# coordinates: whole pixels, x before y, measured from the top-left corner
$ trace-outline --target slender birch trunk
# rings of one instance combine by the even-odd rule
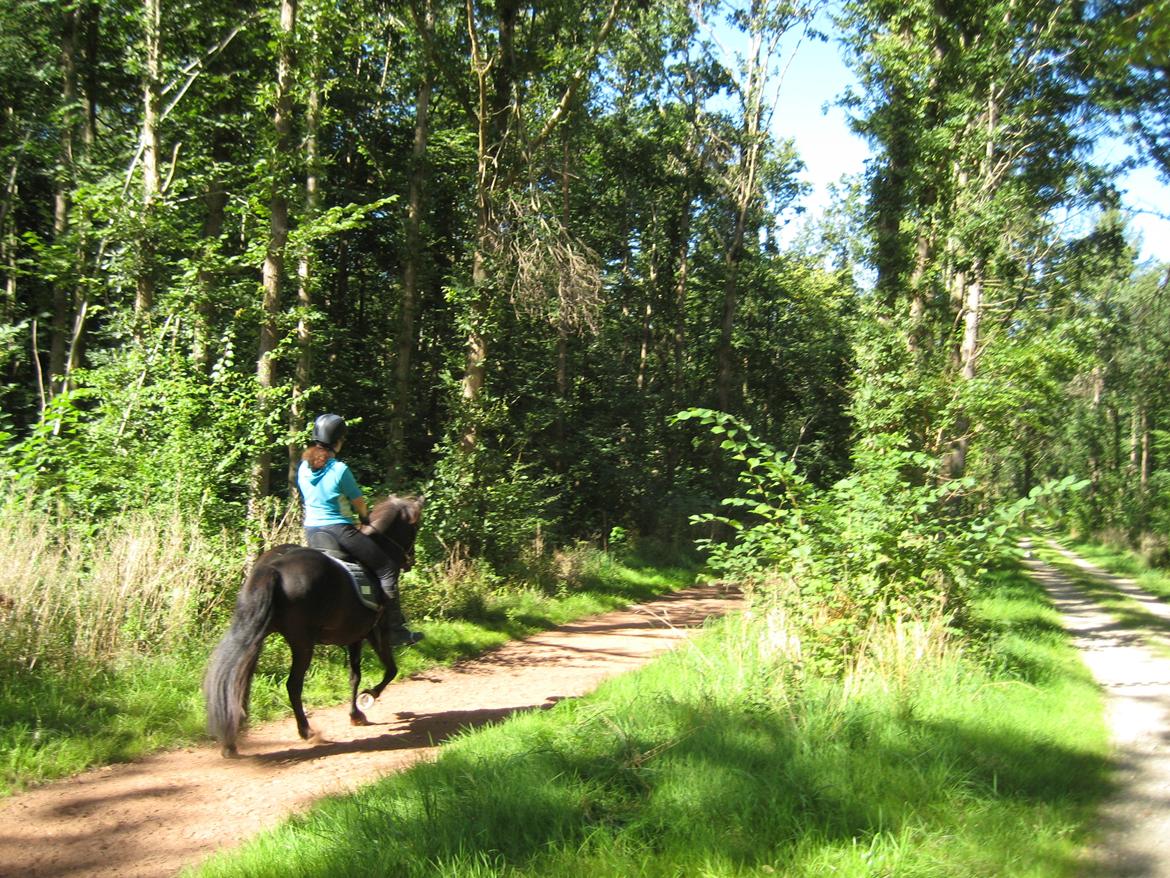
[[[63,109],[59,139],[58,164],[55,177],[53,201],[53,227],[54,243],[64,248],[70,225],[71,195],[74,177],[75,113],[78,98],[77,75],[77,21],[75,8],[67,5],[63,14],[61,38],[62,101]],[[48,395],[53,396],[63,389],[70,330],[72,289],[69,277],[60,276],[53,283],[52,311],[50,328]]]
[[[404,259],[401,308],[394,353],[395,400],[391,424],[391,452],[390,471],[397,480],[401,478],[406,449],[405,444],[406,422],[409,413],[412,392],[411,371],[415,340],[415,318],[418,305],[419,277],[423,259],[422,225],[426,192],[427,169],[426,158],[430,127],[430,103],[433,86],[433,67],[427,63],[417,93],[406,228],[406,250]],[[434,22],[433,8],[428,0],[419,23],[429,38]]]
[[[143,90],[142,166],[143,174],[141,230],[134,311],[136,327],[141,330],[153,307],[155,295],[153,226],[155,210],[160,188],[159,161],[159,120],[161,5],[160,0],[144,0],[144,23],[145,70]]]
[[[312,380],[312,328],[309,321],[314,301],[313,291],[316,286],[314,252],[311,244],[305,246],[298,258],[297,285],[297,302],[299,314],[296,330],[297,358],[293,389],[288,421],[290,434],[294,434],[307,421],[303,397]],[[321,84],[319,63],[314,58],[312,79],[306,103],[304,157],[306,172],[304,196],[304,217],[310,222],[319,213],[321,204],[319,143]],[[291,442],[288,446],[288,468],[287,477],[290,498],[297,498],[297,473],[300,461],[299,443]]]

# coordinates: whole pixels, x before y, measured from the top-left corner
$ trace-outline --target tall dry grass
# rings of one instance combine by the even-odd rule
[[[135,512],[105,524],[97,533],[84,538],[67,535],[39,515],[10,506],[4,513],[0,536],[0,612],[3,616],[3,640],[0,644],[0,662],[30,669],[43,664],[62,665],[79,660],[104,664],[126,654],[147,654],[165,648],[172,651],[193,640],[202,640],[214,621],[229,610],[243,566],[242,548],[227,538],[213,539],[202,533],[195,518],[176,511],[165,513]]]
[[[752,593],[752,607],[746,615],[746,649],[763,666],[773,668],[771,695],[783,703],[792,695],[791,689],[798,692],[806,675],[837,677],[841,681],[839,691],[844,704],[859,694],[881,691],[896,698],[920,684],[926,670],[952,667],[962,652],[962,645],[954,635],[953,620],[942,608],[932,608],[919,615],[890,612],[873,617],[858,631],[829,604],[801,603],[792,599],[792,583],[780,578],[769,581],[766,588]]]

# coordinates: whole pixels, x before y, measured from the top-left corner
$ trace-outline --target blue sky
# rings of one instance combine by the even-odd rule
[[[790,42],[782,62],[792,59],[779,89],[773,129],[780,136],[794,138],[799,155],[806,165],[805,178],[814,188],[805,205],[811,215],[817,215],[828,202],[828,187],[844,175],[861,172],[869,152],[867,144],[849,131],[844,110],[833,105],[853,79],[841,59],[834,43],[803,39],[792,56],[795,39]],[[1170,220],[1157,215],[1170,215],[1170,188],[1163,184],[1152,169],[1142,168],[1129,174],[1121,183],[1125,206],[1129,209],[1131,226],[1141,239],[1142,258],[1170,262]],[[1123,146],[1112,144],[1103,149],[1103,158],[1121,159]]]

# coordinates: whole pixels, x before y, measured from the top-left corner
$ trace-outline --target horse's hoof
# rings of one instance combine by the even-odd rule
[[[235,759],[241,757],[235,744],[230,745],[224,745],[221,750],[221,757],[226,758]]]
[[[369,726],[371,724],[365,716],[359,712],[350,716],[350,721],[352,726]]]
[[[376,699],[372,692],[365,690],[356,698],[356,706],[362,710],[369,710],[374,704]]]
[[[314,739],[317,733],[307,726],[303,728],[298,728],[298,733],[301,739],[308,741]]]

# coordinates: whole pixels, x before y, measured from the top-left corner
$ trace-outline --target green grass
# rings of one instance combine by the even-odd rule
[[[79,663],[65,671],[55,668],[3,668],[0,672],[0,796],[98,765],[131,760],[153,750],[206,740],[200,686],[208,655],[222,629],[207,632],[207,640],[168,655],[133,655],[102,666]],[[425,621],[417,624],[428,636],[419,647],[399,652],[400,674],[407,675],[435,665],[453,663],[515,639],[578,618],[635,603],[692,584],[696,570],[685,566],[655,566],[641,561],[597,554],[589,561],[587,573],[571,590],[550,594],[520,584],[501,588],[483,602],[477,618]],[[252,721],[286,717],[293,723],[284,685],[289,653],[280,637],[271,637],[264,650],[252,688]],[[348,699],[346,666],[342,649],[319,648],[305,683],[305,704],[316,708]],[[382,671],[371,650],[366,650],[362,678],[373,683]]]
[[[1012,572],[992,578],[974,613],[980,624],[972,646],[923,649],[905,630],[888,632],[847,682],[806,677],[785,663],[773,620],[758,613],[722,621],[695,642],[635,673],[610,681],[591,696],[460,736],[438,758],[351,796],[330,800],[241,849],[194,871],[201,876],[463,876],[575,875],[700,876],[1057,876],[1074,874],[1089,819],[1107,784],[1107,738],[1099,695],[1035,584]]]

